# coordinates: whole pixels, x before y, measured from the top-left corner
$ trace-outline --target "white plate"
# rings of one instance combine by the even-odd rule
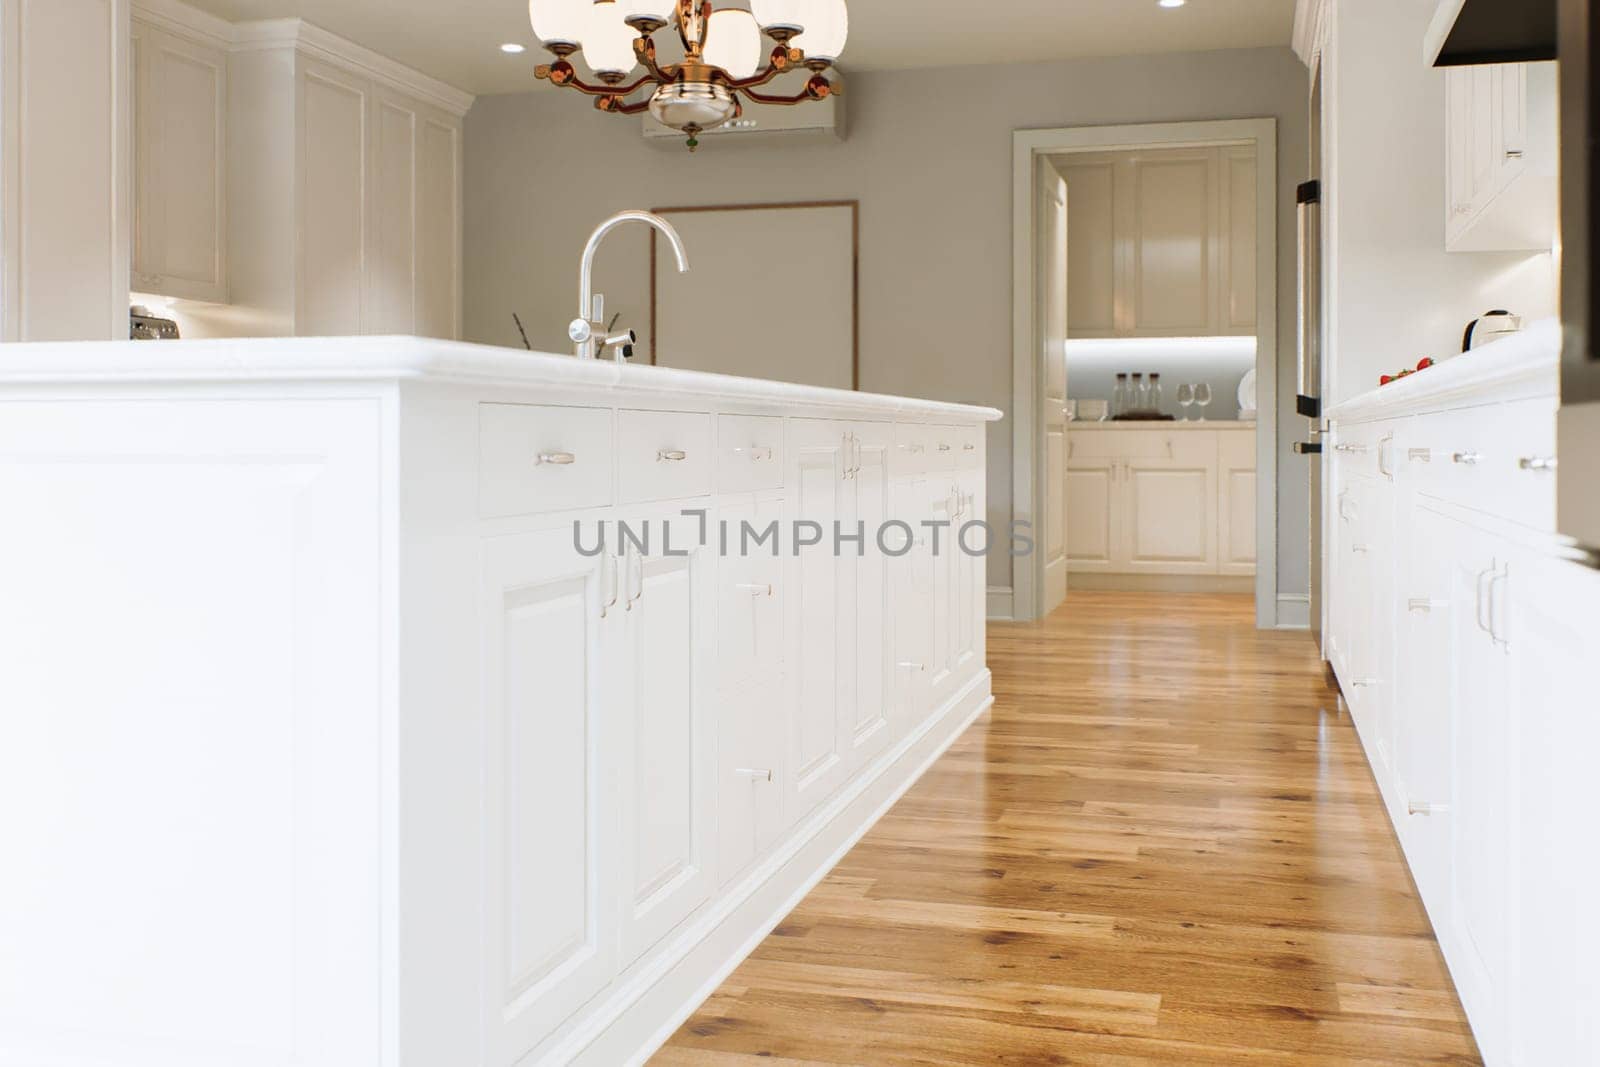
[[[1238,388],[1237,397],[1240,411],[1253,411],[1257,408],[1256,385],[1256,369],[1252,368],[1243,377]]]

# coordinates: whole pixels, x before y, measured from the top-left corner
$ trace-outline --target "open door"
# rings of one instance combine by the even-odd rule
[[[1046,160],[1040,160],[1038,177],[1040,234],[1039,262],[1040,354],[1043,363],[1041,424],[1044,429],[1043,531],[1037,541],[1044,551],[1043,594],[1040,617],[1048,616],[1065,598],[1067,585],[1066,500],[1067,428],[1066,412],[1067,388],[1066,348],[1068,304],[1068,187],[1054,167]]]

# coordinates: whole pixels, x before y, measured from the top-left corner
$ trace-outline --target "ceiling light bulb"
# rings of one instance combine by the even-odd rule
[[[776,27],[782,27],[798,31],[804,29],[809,22],[814,22],[816,0],[751,0],[750,9],[757,22],[764,31]]]
[[[531,27],[536,37],[545,44],[562,43],[575,45],[581,42],[584,28],[593,6],[590,0],[529,0],[529,14]]]
[[[835,62],[842,53],[848,37],[848,9],[845,0],[813,0],[812,22],[805,31],[794,39],[793,44],[804,51],[808,60]]]
[[[763,58],[760,31],[755,20],[749,12],[741,9],[729,8],[714,11],[708,23],[703,58],[706,63],[720,68],[736,79],[748,78],[754,75],[760,67]]]
[[[581,0],[587,12],[580,37],[584,61],[598,75],[624,75],[635,67],[637,61],[633,46],[636,35],[624,22],[615,3],[597,4],[587,0]]]
[[[1184,6],[1188,0],[1158,0],[1159,6],[1163,8],[1172,9],[1178,8]]]
[[[520,54],[524,52],[526,47],[521,44],[512,42],[509,42],[499,45],[500,51],[507,54]]]

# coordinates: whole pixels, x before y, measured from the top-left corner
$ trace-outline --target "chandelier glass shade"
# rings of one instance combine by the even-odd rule
[[[745,101],[792,106],[841,93],[837,80],[825,76],[843,51],[848,34],[847,0],[750,0],[750,10],[737,7],[714,8],[712,0],[528,0],[531,28],[555,60],[536,67],[536,77],[591,96],[598,111],[630,115],[648,111],[663,124],[686,133],[690,150],[698,146],[698,134],[739,118]],[[668,26],[676,31],[684,56],[678,63],[658,63],[654,34]],[[801,91],[789,94],[763,92],[761,88],[785,73],[808,72]],[[569,58],[579,51],[599,84],[584,81]]]

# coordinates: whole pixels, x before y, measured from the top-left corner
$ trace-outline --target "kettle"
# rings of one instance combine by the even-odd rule
[[[1488,311],[1482,316],[1469,322],[1464,333],[1461,351],[1467,352],[1504,337],[1522,331],[1523,321],[1521,317],[1502,309]]]

